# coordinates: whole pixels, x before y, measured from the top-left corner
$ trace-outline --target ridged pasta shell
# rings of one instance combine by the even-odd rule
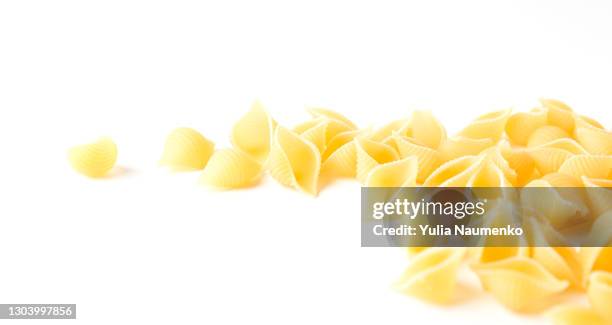
[[[117,148],[114,142],[109,138],[102,138],[92,143],[76,146],[68,150],[68,158],[74,170],[82,174],[94,178],[104,177],[114,166],[117,158]]]
[[[586,187],[585,191],[589,202],[589,207],[593,213],[593,214],[598,216],[612,210],[612,180],[602,179],[594,179],[583,176],[582,181],[585,187]]]
[[[485,114],[479,117],[462,130],[458,135],[469,138],[478,139],[492,139],[494,142],[500,139],[504,132],[506,124],[511,114],[511,109],[506,109],[504,110],[500,110]]]
[[[547,123],[547,112],[542,109],[536,109],[528,112],[519,112],[512,115],[508,120],[505,127],[505,131],[512,143],[524,146],[526,145],[530,135],[537,129],[543,126]]]
[[[587,128],[580,127],[576,129],[576,138],[580,143],[589,153],[597,155],[612,155],[612,132],[603,129]]]
[[[324,118],[339,121],[346,125],[351,129],[357,129],[357,126],[349,119],[343,115],[339,113],[329,109],[323,108],[310,108],[306,110],[314,117],[317,118]]]
[[[601,247],[612,246],[612,210],[610,210],[598,216],[593,223],[589,234],[586,241],[589,246]]]
[[[247,154],[237,149],[229,148],[215,151],[205,168],[201,177],[201,182],[210,186],[222,189],[228,189],[246,187],[254,184],[260,179],[262,172],[262,167],[259,162]]]
[[[572,285],[581,286],[582,282],[581,279],[582,273],[578,253],[574,247],[544,247],[533,247],[532,252],[534,260],[538,262],[559,279],[565,280],[569,281]]]
[[[445,163],[438,167],[424,182],[423,186],[428,187],[432,187],[441,186],[461,174],[474,165],[478,160],[478,158],[474,156],[465,156]]]
[[[512,168],[511,168],[509,163],[503,155],[499,146],[489,148],[484,150],[480,155],[484,156],[487,160],[491,162],[496,166],[502,171],[504,176],[511,184],[511,185],[515,185],[517,181],[517,172]]]
[[[320,153],[321,153],[325,150],[327,141],[326,138],[326,133],[329,122],[327,121],[322,121],[314,126],[306,130],[300,134],[302,138],[310,142],[318,148]]]
[[[366,180],[367,176],[372,169],[378,165],[390,162],[399,159],[398,154],[390,146],[363,138],[355,139],[356,151],[356,178],[363,184]]]
[[[318,191],[318,180],[320,169],[320,155],[318,149],[311,143],[305,140],[295,133],[280,126],[277,126],[273,140],[269,158],[267,163],[267,167],[272,177],[282,184],[288,186],[298,188],[307,193],[315,195]]]
[[[325,150],[322,155],[322,162],[325,162],[334,152],[347,143],[351,142],[355,137],[363,132],[358,130],[354,130],[352,131],[348,131],[340,133],[333,137],[327,144]]]
[[[411,119],[400,119],[391,122],[373,132],[368,138],[373,141],[381,142],[390,137],[396,132],[402,133],[402,131],[408,131],[410,127]]]
[[[559,169],[559,173],[570,175],[578,178],[583,176],[591,178],[606,178],[612,169],[612,156],[602,156],[580,155],[576,155],[565,160]]]
[[[523,149],[511,148],[507,150],[503,150],[502,153],[509,165],[516,173],[516,186],[523,186],[535,178],[535,175],[537,171],[535,161],[527,151]]]
[[[587,154],[587,152],[579,143],[572,139],[568,138],[562,138],[554,140],[537,147],[542,148],[555,148],[564,150],[569,152],[573,154]]]
[[[521,191],[521,203],[524,210],[529,212],[534,215],[545,219],[557,228],[581,221],[588,213],[588,207],[578,198],[564,196],[565,193],[552,186],[550,183],[542,180],[536,180],[526,185]],[[534,191],[531,187],[543,187],[537,191],[537,195],[533,195]]]
[[[365,182],[365,186],[370,187],[402,187],[415,186],[418,169],[418,161],[416,157],[411,157],[379,165],[373,168],[370,172]]]
[[[255,101],[250,109],[234,126],[231,133],[231,143],[237,148],[248,154],[261,163],[265,162],[269,153],[272,136],[276,123],[267,112],[264,107],[259,101]]]
[[[574,114],[571,108],[566,104],[558,100],[552,99],[539,99],[542,106],[547,109],[547,113],[548,123],[555,126],[559,127],[564,130],[571,135],[575,125],[575,121]]]
[[[463,137],[455,137],[446,139],[440,146],[438,150],[441,156],[444,161],[449,161],[461,157],[471,155],[476,155],[480,153],[484,150],[494,145],[494,142],[490,139],[486,138],[482,139],[475,139]]]
[[[592,308],[575,305],[565,305],[553,309],[546,315],[552,320],[553,324],[558,325],[609,325],[607,321]]]
[[[411,137],[422,143],[432,149],[437,149],[446,138],[446,131],[442,124],[434,117],[430,111],[420,111],[418,110],[413,112],[410,128],[411,128]]]
[[[589,275],[593,272],[598,271],[612,272],[612,247],[582,247],[579,251],[579,256],[582,267],[582,279],[586,281],[589,279]]]
[[[191,128],[182,127],[174,130],[167,137],[160,162],[161,165],[166,166],[174,170],[200,170],[205,167],[214,150],[214,143],[206,138],[197,131]]]
[[[590,302],[594,309],[608,321],[612,323],[612,273],[599,271],[591,274],[589,284],[587,291]]]
[[[554,126],[550,125],[546,125],[537,129],[529,136],[527,146],[530,147],[535,147],[543,145],[548,143],[554,140],[566,138],[569,138],[569,134],[561,128]]]
[[[600,123],[596,120],[587,116],[581,115],[579,116],[575,116],[575,129],[574,131],[579,128],[589,128],[600,129],[604,129],[604,128],[601,123]]]
[[[519,312],[530,312],[538,310],[544,307],[540,304],[551,296],[563,292],[569,285],[568,281],[559,280],[542,266],[530,258],[522,257],[513,257],[490,263],[474,264],[472,268],[478,276],[485,290],[490,292],[498,301],[511,310]]]
[[[415,156],[418,160],[418,167],[419,169],[417,179],[417,183],[423,183],[428,176],[437,168],[442,164],[442,160],[438,152],[425,146],[420,145],[409,139],[398,134],[395,134],[393,138],[398,149],[401,158],[405,158]]]
[[[530,149],[527,151],[534,162],[537,168],[542,175],[545,175],[550,173],[557,172],[563,163],[568,159],[574,155],[570,152],[562,149],[553,148],[538,147]]]
[[[355,142],[352,140],[344,144],[334,151],[323,163],[321,169],[321,176],[325,177],[329,179],[346,177],[347,178],[352,178],[356,177],[356,163],[357,165]]]
[[[395,285],[398,290],[402,292],[433,303],[444,304],[451,302],[455,295],[457,273],[461,264],[465,252],[465,248],[429,248],[417,254]]]

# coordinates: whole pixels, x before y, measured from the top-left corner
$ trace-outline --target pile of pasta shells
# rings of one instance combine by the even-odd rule
[[[234,126],[231,133],[231,148],[215,149],[214,143],[192,128],[178,128],[168,136],[162,155],[161,164],[176,170],[201,170],[201,183],[223,190],[256,185],[265,172],[282,184],[315,196],[326,184],[340,178],[356,178],[363,186],[388,187],[416,186],[439,187],[612,187],[612,133],[591,118],[577,114],[566,104],[558,100],[542,99],[538,107],[526,112],[513,112],[509,109],[496,111],[480,116],[454,136],[448,136],[444,127],[429,111],[414,111],[410,117],[393,121],[378,129],[360,129],[348,118],[331,110],[315,108],[309,110],[312,118],[292,128],[279,125],[258,101]],[[612,246],[605,242],[601,247],[491,247],[469,248],[409,248],[411,262],[396,284],[398,290],[433,303],[446,304],[455,301],[459,270],[466,265],[478,276],[484,290],[511,311],[529,313],[540,312],[551,307],[567,292],[586,292],[590,305],[562,305],[552,309],[550,316],[557,324],[612,324]],[[91,177],[102,177],[114,166],[118,151],[112,140],[106,138],[94,143],[70,149],[69,159],[76,170]],[[612,197],[606,195],[591,200],[589,206],[597,216],[593,226],[603,230],[612,229]]]

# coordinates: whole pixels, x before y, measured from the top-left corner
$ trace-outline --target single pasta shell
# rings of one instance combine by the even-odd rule
[[[203,183],[217,188],[226,189],[245,187],[252,185],[259,180],[262,172],[262,166],[253,158],[247,154],[239,150],[231,148],[218,150],[212,155],[202,174],[201,179]]]
[[[582,247],[579,252],[579,256],[582,267],[582,278],[585,282],[589,280],[589,276],[592,272],[599,271],[612,272],[612,247]]]
[[[293,132],[278,125],[275,133],[269,159],[267,165],[270,172],[271,176],[284,185],[295,187],[309,194],[316,195],[318,191],[318,186],[317,182],[320,170],[320,154],[318,149],[311,143],[305,140]]]
[[[329,119],[336,120],[342,122],[351,129],[357,129],[357,126],[349,119],[343,115],[339,113],[329,109],[323,108],[310,108],[306,110],[314,117],[317,118],[321,118],[321,117]]]
[[[318,148],[321,153],[325,150],[326,144],[326,133],[329,122],[323,120],[322,122],[305,131],[301,135],[302,137],[313,144]]]
[[[581,267],[577,251],[574,247],[533,247],[532,250],[533,258],[559,279],[566,280],[570,282],[573,285],[578,287],[582,285],[581,276],[582,276]]]
[[[194,129],[182,127],[174,130],[168,135],[164,148],[160,162],[161,165],[169,167],[175,170],[199,170],[205,167],[214,150],[214,143],[207,139]]]
[[[422,111],[418,110],[413,112],[411,123],[411,136],[421,143],[433,149],[437,149],[446,138],[446,131],[442,124],[434,117],[430,111]]]
[[[398,134],[392,136],[398,149],[401,158],[413,157],[417,157],[419,169],[417,177],[417,182],[422,184],[432,172],[442,164],[442,160],[438,152],[428,147],[417,144],[409,139]]]
[[[612,180],[604,179],[597,179],[589,178],[584,176],[581,178],[583,183],[586,188],[585,190],[589,203],[589,207],[593,213],[593,214],[598,216],[608,212],[612,210]]]
[[[557,172],[563,163],[568,159],[574,155],[570,152],[562,149],[553,148],[538,147],[536,148],[531,148],[528,152],[530,156],[533,160],[537,168],[542,175],[545,175],[550,173]]]
[[[546,107],[547,113],[548,123],[552,125],[556,126],[562,129],[571,134],[575,126],[575,119],[574,114],[571,108],[566,104],[558,100],[552,99],[540,99],[540,102],[545,109]]]
[[[554,140],[565,138],[569,138],[569,134],[562,129],[556,126],[546,125],[539,128],[532,133],[529,137],[527,145],[529,147],[534,147],[543,145],[550,142]]]
[[[474,156],[467,156],[459,158],[447,162],[438,167],[424,182],[423,186],[428,187],[433,187],[440,186],[449,180],[454,178],[459,175],[463,173],[475,164],[478,160],[478,158]]]
[[[441,156],[444,161],[448,161],[465,156],[472,155],[476,155],[480,153],[484,150],[494,145],[494,142],[490,139],[486,138],[480,139],[475,139],[458,136],[459,137],[455,137],[447,139],[441,144],[438,150]]]
[[[556,325],[605,325],[610,324],[592,308],[574,305],[567,305],[554,308],[547,315],[550,320]]]
[[[587,128],[581,127],[576,129],[576,138],[581,145],[590,153],[596,155],[612,155],[612,132],[606,130],[593,128]]]
[[[393,148],[387,145],[363,138],[355,139],[356,151],[356,177],[361,183],[365,182],[368,175],[372,168],[376,167],[377,165],[387,163],[399,159],[398,155]]]
[[[511,109],[504,109],[485,114],[479,117],[462,130],[458,135],[469,138],[478,139],[491,139],[495,141],[499,140],[503,134],[507,122],[511,115]]]
[[[451,302],[455,295],[457,274],[466,251],[464,248],[429,248],[416,254],[411,263],[397,282],[394,287],[399,291],[436,304],[445,304]]]
[[[519,112],[512,115],[508,120],[505,127],[505,131],[512,143],[524,146],[526,145],[530,135],[537,129],[545,125],[547,121],[547,114],[545,110],[541,109],[537,109],[527,112]]]
[[[415,186],[418,168],[418,161],[416,157],[411,157],[400,160],[394,161],[374,167],[370,172],[365,182],[365,186],[370,187],[400,187]]]
[[[352,178],[356,177],[356,150],[354,141],[351,140],[350,142],[346,143],[333,152],[325,161],[322,165],[321,170],[321,175],[330,178]]]
[[[117,158],[117,148],[114,142],[109,138],[102,138],[90,144],[79,145],[68,150],[68,158],[73,168],[78,172],[82,174],[94,178],[104,177],[114,166]]]
[[[608,322],[612,322],[612,272],[605,272],[599,271],[591,274],[587,293],[592,306],[599,314],[606,318]]]
[[[488,247],[478,247],[474,248],[472,255],[472,259],[479,263],[488,263],[505,259],[518,256],[522,256],[527,257],[530,253],[529,247],[497,247],[492,246]]]
[[[375,131],[368,137],[370,140],[379,142],[383,141],[394,134],[396,132],[400,132],[403,130],[407,131],[411,126],[411,119],[400,119],[391,122]]]
[[[248,154],[261,163],[265,162],[269,154],[272,135],[276,124],[259,101],[255,101],[252,105],[250,111],[238,120],[234,126],[231,133],[231,143],[237,148]]]
[[[569,175],[578,178],[584,176],[591,178],[599,178],[606,179],[612,169],[612,156],[605,156],[601,155],[597,156],[587,155],[576,155],[565,160],[559,169],[559,173]]]
[[[545,301],[551,296],[558,294],[566,290],[569,284],[567,281],[559,280],[541,265],[532,259],[524,257],[514,257],[490,263],[476,264],[471,267],[478,276],[485,290],[490,292],[498,301],[511,310],[518,312],[531,312],[539,310],[546,307],[540,304]]]
[[[542,148],[555,148],[564,150],[576,155],[581,154],[587,154],[587,151],[579,143],[572,139],[568,138],[559,138],[561,139],[556,139],[546,143],[537,147]]]

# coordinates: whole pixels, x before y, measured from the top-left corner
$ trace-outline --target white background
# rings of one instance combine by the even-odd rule
[[[522,318],[503,309],[474,285],[462,287],[459,305],[443,308],[431,306],[393,292],[389,286],[407,263],[402,250],[360,248],[358,183],[344,182],[328,188],[315,198],[289,190],[266,178],[259,188],[230,192],[214,192],[197,185],[198,173],[174,175],[156,166],[167,132],[178,126],[194,126],[220,146],[227,146],[229,129],[255,98],[261,99],[278,122],[290,126],[307,118],[303,108],[308,105],[326,106],[344,113],[365,128],[408,115],[413,108],[430,109],[445,123],[451,133],[481,113],[514,105],[517,110],[530,108],[538,97],[557,97],[610,127],[612,100],[612,9],[607,1],[303,1],[61,1],[0,1],[0,252],[0,303],[77,303],[79,323],[177,323],[400,323],[439,322],[474,324],[540,322],[538,317]],[[111,179],[92,181],[71,171],[66,161],[66,148],[102,135],[109,135],[119,144],[119,165]]]

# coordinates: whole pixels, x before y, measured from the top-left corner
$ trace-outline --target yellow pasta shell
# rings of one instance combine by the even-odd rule
[[[339,121],[346,125],[351,129],[356,129],[357,127],[352,121],[343,115],[339,113],[329,109],[323,108],[309,108],[308,111],[313,117],[318,118],[324,118]]]
[[[442,124],[434,117],[430,111],[420,111],[418,110],[413,112],[411,123],[411,136],[421,143],[433,149],[437,149],[446,138],[446,131]]]
[[[540,109],[536,109],[528,112],[519,112],[512,115],[508,120],[505,127],[505,131],[512,143],[524,146],[526,145],[530,135],[537,129],[543,126],[547,123],[547,111]]]
[[[175,170],[199,170],[205,167],[214,150],[214,143],[207,139],[194,129],[182,127],[174,130],[168,135],[164,148],[160,162],[161,165],[169,167]]]
[[[589,153],[597,155],[612,155],[612,133],[606,130],[593,128],[585,128],[581,127],[576,129],[576,138],[579,142]]]
[[[455,178],[460,175],[468,169],[473,166],[478,159],[474,156],[465,156],[445,163],[440,166],[425,180],[423,186],[430,187],[443,186],[442,184],[446,183],[450,180]]]
[[[234,126],[231,133],[231,143],[237,148],[248,154],[261,163],[265,162],[269,153],[272,136],[276,123],[269,115],[261,103],[256,100],[251,108]]]
[[[274,178],[280,183],[287,186],[298,188],[307,193],[315,195],[318,191],[318,180],[320,169],[320,157],[319,150],[311,143],[305,140],[293,132],[277,125],[267,165],[271,175]]]
[[[594,215],[601,215],[611,210],[612,210],[612,180],[602,179],[594,179],[583,176],[582,179],[583,183],[586,188],[585,190],[588,200],[590,208]]]
[[[392,136],[396,132],[402,134],[402,132],[407,132],[410,128],[411,119],[400,119],[391,122],[372,133],[368,138],[371,140],[379,142],[383,141],[388,138]]]
[[[202,183],[214,187],[222,189],[228,189],[244,187],[252,185],[259,180],[262,172],[262,166],[253,158],[247,154],[237,149],[230,148],[215,151],[205,168],[202,174],[201,179]]]
[[[410,139],[397,134],[393,138],[398,149],[401,158],[414,157],[418,159],[418,170],[417,183],[423,183],[428,176],[438,167],[442,164],[442,160],[438,152],[430,148],[418,144],[414,141]]]
[[[451,302],[455,295],[457,273],[461,264],[462,259],[465,254],[465,249],[459,248],[430,248],[422,251],[415,256],[411,263],[397,282],[395,286],[399,291],[433,303],[444,304]]]
[[[472,266],[473,269],[478,276],[485,290],[489,291],[498,301],[511,310],[519,312],[530,312],[539,310],[547,306],[542,305],[549,297],[564,291],[569,285],[567,281],[559,280],[542,266],[532,259],[524,257],[514,257],[489,263],[476,264]]]
[[[114,166],[117,158],[117,148],[114,142],[109,138],[102,138],[92,143],[76,146],[68,150],[68,158],[71,165],[76,171],[82,174],[94,178],[104,177]]]
[[[585,281],[589,279],[589,275],[593,272],[598,271],[612,272],[612,247],[582,247],[579,252],[579,256],[582,267],[582,277]]]
[[[370,172],[365,182],[365,186],[370,187],[402,187],[415,186],[418,168],[418,161],[416,157],[410,157],[379,165],[373,168]]]
[[[357,164],[355,143],[352,139],[351,141],[342,145],[329,156],[322,165],[321,170],[321,175],[326,178],[330,179],[337,178],[352,178],[356,177],[356,164]]]
[[[582,306],[572,305],[565,306],[562,306],[555,308],[548,313],[548,316],[552,321],[554,325],[609,325],[604,318],[591,308]]]
[[[461,157],[471,155],[476,155],[495,144],[491,139],[486,138],[480,139],[475,139],[458,136],[458,137],[449,138],[444,141],[440,146],[438,150],[443,160],[446,161],[452,160]]]
[[[326,121],[322,121],[314,126],[304,131],[301,135],[304,139],[310,142],[318,148],[321,153],[325,150],[327,141],[326,136],[327,128],[330,123]]]
[[[606,178],[612,169],[612,156],[602,156],[580,155],[576,155],[565,160],[559,169],[559,173],[566,174],[578,178],[583,176],[591,178]]]
[[[496,111],[482,115],[472,122],[457,135],[475,139],[492,139],[494,142],[500,139],[504,132],[506,124],[511,114],[511,109],[502,110]]]
[[[552,99],[539,99],[542,106],[547,109],[547,113],[548,123],[552,125],[556,126],[562,129],[571,134],[573,130],[575,125],[575,121],[574,114],[571,108],[566,104],[558,100]]]
[[[400,158],[393,148],[387,145],[363,138],[355,139],[356,151],[356,177],[361,183],[365,182],[368,175],[371,170],[378,165],[390,162]]]
[[[599,271],[591,274],[588,289],[587,291],[589,299],[593,308],[609,322],[612,323],[612,272],[605,272]]]
[[[566,138],[569,138],[569,134],[561,128],[554,126],[546,125],[541,127],[536,130],[529,136],[527,146],[532,147],[540,146],[548,143],[554,140]]]
[[[559,279],[565,280],[569,281],[572,285],[578,286],[582,285],[581,277],[582,273],[581,265],[579,259],[577,250],[572,247],[533,247],[532,249],[533,259],[538,262]]]
[[[568,159],[574,155],[570,152],[562,149],[555,148],[537,147],[535,148],[529,149],[528,153],[533,160],[537,168],[542,175],[545,175],[550,173],[557,172],[563,163]]]

